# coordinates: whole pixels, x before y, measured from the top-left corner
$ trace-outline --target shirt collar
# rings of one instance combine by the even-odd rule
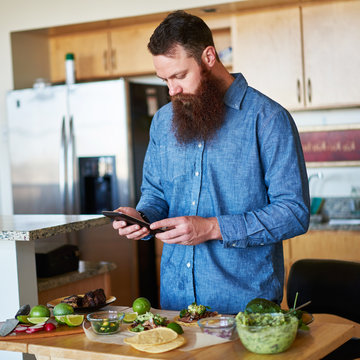
[[[225,94],[224,99],[224,103],[228,106],[238,110],[240,107],[248,87],[248,83],[244,77],[241,73],[237,73],[235,74],[231,74],[233,75],[235,79]]]

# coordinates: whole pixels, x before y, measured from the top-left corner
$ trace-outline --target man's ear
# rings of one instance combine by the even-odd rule
[[[205,48],[202,54],[202,60],[206,67],[211,68],[213,67],[216,61],[216,51],[214,47],[213,46],[209,46]]]

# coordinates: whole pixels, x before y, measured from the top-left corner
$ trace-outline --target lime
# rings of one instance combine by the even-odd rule
[[[55,316],[55,320],[60,324],[65,324],[65,316],[67,315],[61,315],[59,316]]]
[[[182,328],[178,323],[175,322],[171,322],[166,326],[176,332],[178,334],[183,334],[184,332]]]
[[[64,318],[64,322],[69,326],[73,327],[81,325],[84,319],[84,315],[65,315]]]
[[[54,316],[69,315],[74,314],[74,308],[70,305],[66,303],[59,303],[54,307],[53,312]]]
[[[136,314],[140,315],[144,314],[149,311],[150,311],[151,307],[150,301],[146,298],[144,297],[140,297],[135,300],[134,301],[132,305],[133,311],[138,313]]]
[[[36,305],[30,310],[30,314],[28,316],[29,318],[38,317],[50,317],[50,311],[46,306],[42,305]]]
[[[50,318],[48,317],[28,317],[28,321],[33,324],[37,324],[44,323]]]
[[[28,324],[30,323],[28,319],[28,315],[18,315],[17,317],[17,321],[18,319],[20,323]]]
[[[137,313],[126,313],[123,319],[124,322],[126,323],[130,323],[134,322],[137,318]]]

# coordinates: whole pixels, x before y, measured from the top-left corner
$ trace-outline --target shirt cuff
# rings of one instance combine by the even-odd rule
[[[219,216],[217,218],[219,224],[220,230],[222,237],[222,242],[225,248],[233,248],[231,247],[240,248],[245,248],[248,246],[249,240],[246,233],[245,223],[243,217],[239,215],[225,215]]]

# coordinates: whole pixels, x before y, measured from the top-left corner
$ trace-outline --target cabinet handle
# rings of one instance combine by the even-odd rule
[[[298,103],[301,103],[301,86],[300,81],[301,80],[297,79],[297,93]]]
[[[111,52],[111,65],[113,70],[116,69],[116,50],[112,49]]]
[[[307,84],[308,91],[307,89],[308,95],[308,100],[310,104],[312,101],[312,87],[310,78],[309,77]]]
[[[107,54],[107,50],[106,49],[103,53],[103,62],[105,71],[108,71],[108,65],[107,56],[108,58]]]

